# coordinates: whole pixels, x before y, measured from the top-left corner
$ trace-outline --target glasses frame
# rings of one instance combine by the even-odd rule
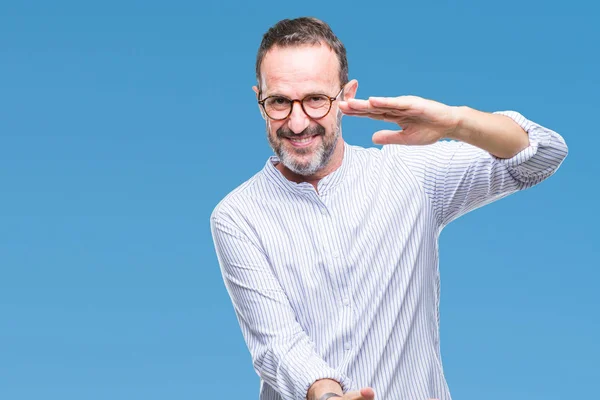
[[[302,110],[308,117],[314,120],[319,120],[327,116],[331,110],[333,102],[336,101],[344,89],[345,84],[336,95],[337,96],[331,97],[321,93],[313,93],[307,95],[301,99],[291,99],[285,96],[277,95],[269,96],[261,100],[258,100],[258,104],[260,104],[266,116],[272,120],[277,121],[281,121],[287,119],[292,114],[295,101],[299,103]],[[329,107],[327,111],[323,116],[316,118],[309,115],[306,111],[304,107],[303,101],[308,98],[315,95],[324,96],[329,100]],[[280,97],[287,99],[291,102],[289,113],[285,117],[281,118],[274,118],[270,116],[266,110],[265,101],[269,99],[269,98]]]

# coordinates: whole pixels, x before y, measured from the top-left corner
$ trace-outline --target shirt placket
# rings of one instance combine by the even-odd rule
[[[341,321],[339,334],[341,335],[342,345],[345,352],[350,352],[353,347],[352,333],[353,325],[353,304],[351,294],[351,279],[348,273],[345,254],[338,238],[340,233],[335,220],[335,216],[330,208],[315,194],[320,214],[319,223],[319,228],[321,239],[321,246],[324,257],[327,261],[328,275],[334,284],[334,295],[341,309],[340,315]]]

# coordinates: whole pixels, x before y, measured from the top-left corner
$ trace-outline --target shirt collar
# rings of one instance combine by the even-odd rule
[[[314,191],[313,185],[307,182],[297,183],[289,180],[274,166],[281,160],[276,156],[271,156],[267,161],[263,171],[270,181],[283,189],[299,194]],[[321,196],[330,193],[343,181],[349,170],[349,166],[353,155],[352,146],[349,145],[343,141],[344,149],[342,164],[334,171],[320,180],[318,184],[318,191]]]

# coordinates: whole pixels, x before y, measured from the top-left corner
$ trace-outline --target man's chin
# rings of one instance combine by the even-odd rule
[[[288,153],[285,157],[280,157],[280,160],[285,167],[289,170],[293,172],[298,175],[305,176],[309,176],[313,175],[321,169],[323,168],[320,166],[315,169],[313,165],[312,159],[307,160],[303,158],[299,158]]]

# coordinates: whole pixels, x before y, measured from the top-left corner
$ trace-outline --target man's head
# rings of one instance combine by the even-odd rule
[[[338,110],[337,101],[354,97],[357,87],[357,81],[348,82],[348,66],[345,48],[326,23],[314,18],[299,18],[292,20],[282,20],[268,30],[264,36],[257,55],[256,70],[258,85],[253,88],[261,102],[261,112],[267,123],[267,136],[272,147],[284,166],[296,174],[308,177],[329,172],[340,164],[343,154],[343,146],[338,145],[341,131],[341,115]]]

